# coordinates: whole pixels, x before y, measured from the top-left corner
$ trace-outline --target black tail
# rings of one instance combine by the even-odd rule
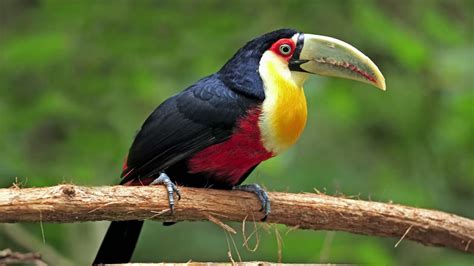
[[[120,263],[125,263],[129,262],[133,254],[143,223],[143,221],[132,220],[130,221],[116,221],[112,222],[108,229],[97,255],[93,263],[95,265],[99,264]]]

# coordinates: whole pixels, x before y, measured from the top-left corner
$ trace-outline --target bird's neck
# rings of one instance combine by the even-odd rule
[[[259,124],[262,136],[262,143],[267,150],[277,154],[287,149],[297,141],[305,126],[307,115],[307,108],[305,94],[302,86],[307,77],[306,73],[295,73],[290,71],[286,62],[272,52],[268,51],[263,54],[259,67],[259,72],[263,82],[265,93],[265,99],[262,105],[262,111]]]

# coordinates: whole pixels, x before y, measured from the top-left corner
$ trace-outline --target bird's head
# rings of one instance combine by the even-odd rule
[[[223,67],[218,73],[221,80],[231,89],[261,102],[260,108],[261,112],[259,123],[263,144],[266,150],[276,154],[280,153],[295,143],[305,127],[307,115],[306,101],[303,89],[303,85],[310,74],[316,74],[351,79],[371,84],[385,91],[385,79],[377,67],[369,58],[352,46],[342,41],[329,37],[317,35],[300,33],[290,29],[282,29],[265,34],[250,41],[235,54]]]
[[[263,99],[265,95],[262,79],[262,65],[269,62],[273,65],[277,65],[279,74],[285,76],[291,75],[290,79],[301,87],[309,74],[314,74],[344,78],[367,83],[385,91],[385,80],[378,68],[367,56],[349,44],[337,39],[325,36],[301,33],[291,29],[281,29],[263,35],[252,40],[239,50],[224,66],[219,72],[223,76],[223,80],[232,88],[249,95]]]

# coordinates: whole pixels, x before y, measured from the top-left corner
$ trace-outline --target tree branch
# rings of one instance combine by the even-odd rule
[[[5,250],[0,250],[0,265],[21,264],[28,264],[40,266],[45,266],[47,265],[43,260],[42,262],[41,255],[38,253],[24,253],[14,252],[9,249],[3,249]]]
[[[0,189],[0,223],[25,222],[75,222],[107,220],[111,221],[136,219],[143,220],[147,219],[172,221],[189,220],[207,220],[211,217],[216,220],[241,221],[262,218],[259,203],[255,196],[245,192],[181,187],[182,199],[177,202],[175,214],[171,215],[168,210],[168,203],[165,189],[161,186],[139,187],[116,186],[110,187],[84,187],[69,185],[60,185],[52,187],[19,189],[21,188]],[[360,234],[390,237],[413,240],[426,245],[447,247],[467,252],[474,253],[474,220],[442,212],[391,204],[349,199],[318,194],[295,194],[274,192],[269,194],[272,205],[272,212],[267,221],[305,229],[345,231]]]

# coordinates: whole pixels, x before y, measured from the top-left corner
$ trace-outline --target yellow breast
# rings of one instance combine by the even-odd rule
[[[261,59],[260,64],[259,71],[263,81],[265,89],[265,98],[262,108],[262,114],[260,120],[260,128],[262,135],[262,141],[266,149],[277,154],[288,148],[296,142],[301,134],[306,124],[307,114],[307,109],[306,100],[302,86],[307,74],[292,74],[289,70],[286,62],[272,52],[266,52]]]

